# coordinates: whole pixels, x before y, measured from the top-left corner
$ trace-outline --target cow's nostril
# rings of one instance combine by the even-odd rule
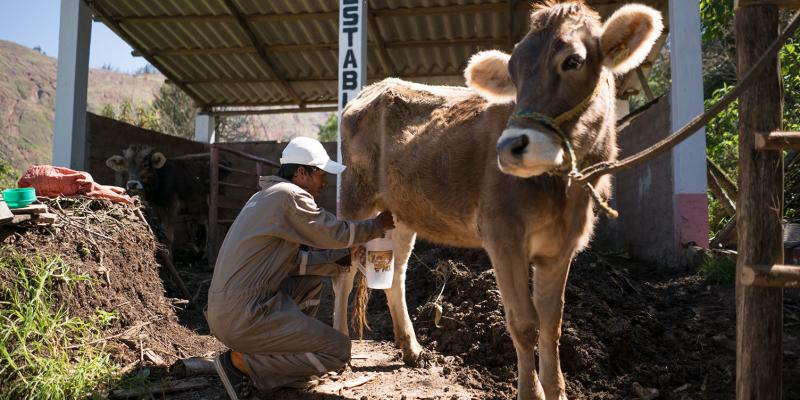
[[[521,135],[515,138],[512,144],[511,149],[512,154],[518,156],[524,153],[526,147],[528,146],[529,142],[527,135]]]
[[[499,154],[504,153],[509,154],[513,156],[518,157],[522,156],[525,152],[525,150],[529,143],[529,138],[523,134],[511,138],[507,138],[501,141],[497,145],[497,150]]]

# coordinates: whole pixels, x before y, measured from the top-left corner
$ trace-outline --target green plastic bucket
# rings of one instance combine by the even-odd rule
[[[20,208],[28,206],[36,200],[35,188],[28,188],[23,188],[7,189],[2,191],[4,202],[11,208]]]

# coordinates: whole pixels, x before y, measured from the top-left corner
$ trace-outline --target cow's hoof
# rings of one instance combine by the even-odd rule
[[[429,351],[420,348],[418,351],[403,351],[403,360],[405,364],[411,367],[415,367],[424,368],[428,367],[432,365],[434,359],[433,354]]]

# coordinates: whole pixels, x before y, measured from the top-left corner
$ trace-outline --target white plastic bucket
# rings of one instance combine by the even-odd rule
[[[392,235],[391,229],[381,238],[374,239],[364,244],[366,252],[365,272],[368,287],[374,289],[387,289],[392,286],[394,263],[394,259]]]

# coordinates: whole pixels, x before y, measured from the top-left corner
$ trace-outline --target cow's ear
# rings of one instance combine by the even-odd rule
[[[470,59],[464,73],[466,84],[492,103],[508,103],[514,101],[516,97],[516,88],[510,77],[508,70],[508,63],[511,55],[495,50],[489,50],[476,53]]]
[[[108,158],[105,163],[108,167],[115,171],[119,172],[123,172],[126,170],[126,166],[125,159],[121,156],[115,155]]]
[[[151,165],[154,169],[158,169],[163,167],[166,162],[166,158],[163,154],[159,152],[156,152],[151,155]]]
[[[600,44],[604,59],[603,63],[616,74],[624,74],[641,64],[648,55],[663,29],[663,23],[661,13],[650,7],[637,4],[630,4],[620,8],[605,22],[600,39]]]

